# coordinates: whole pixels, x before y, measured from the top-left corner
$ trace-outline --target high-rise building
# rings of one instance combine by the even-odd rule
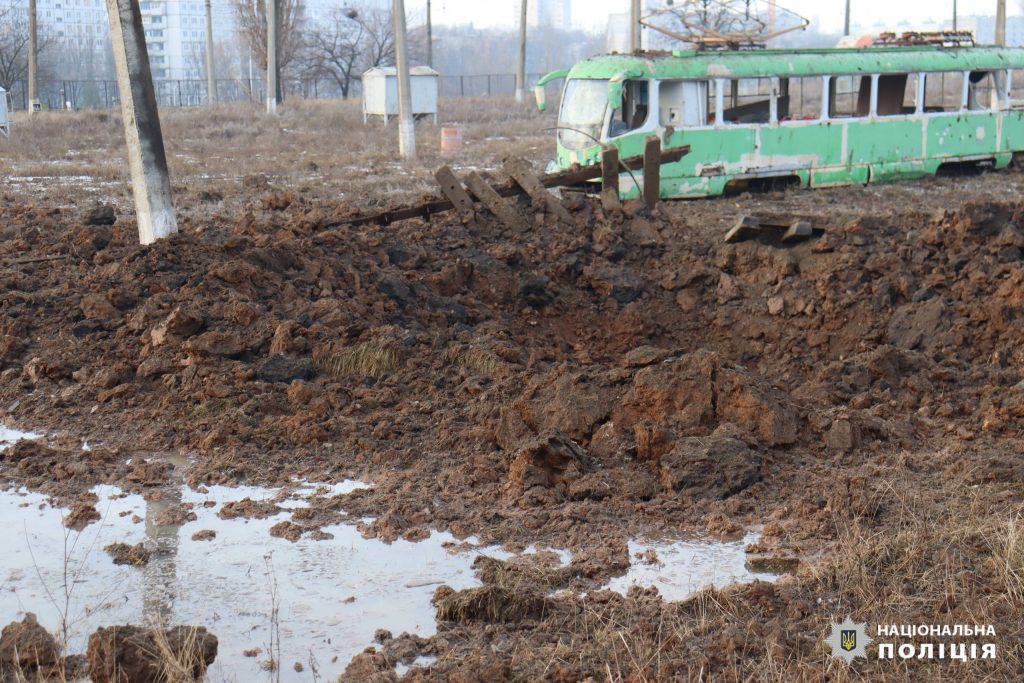
[[[203,0],[141,0],[140,6],[152,71],[154,79],[198,79],[205,76],[205,6]],[[212,4],[214,35],[215,43],[227,39],[234,33],[234,17],[229,3],[221,0]]]
[[[144,29],[154,79],[204,79],[205,39],[205,0],[140,0]],[[38,30],[45,41],[68,62],[62,68],[73,66],[72,62],[85,60],[91,53],[104,54],[111,43],[105,0],[37,0]],[[231,3],[226,0],[212,0],[214,41],[237,43],[237,29]],[[60,75],[64,77],[90,78],[111,77],[104,73],[87,74],[75,72]],[[14,0],[19,13],[27,17],[27,0]]]
[[[544,26],[569,29],[572,23],[571,0],[527,0],[527,25],[532,28]],[[520,19],[521,6],[518,2],[514,4],[515,15],[513,25],[518,27]]]

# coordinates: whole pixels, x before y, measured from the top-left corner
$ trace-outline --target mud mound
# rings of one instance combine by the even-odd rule
[[[438,620],[462,623],[472,621],[495,623],[517,622],[530,616],[539,616],[544,608],[545,601],[542,595],[525,587],[519,590],[513,590],[495,585],[486,585],[481,587],[455,591],[442,587],[435,593],[434,600]]]
[[[310,203],[297,196],[252,203],[241,215],[205,215],[168,240],[142,248],[133,244],[132,224],[85,225],[77,213],[15,204],[0,208],[5,238],[0,244],[0,405],[4,421],[73,432],[103,446],[82,454],[58,445],[20,445],[0,454],[0,475],[13,482],[66,490],[99,480],[139,488],[164,480],[147,455],[166,450],[194,453],[191,483],[279,483],[290,478],[370,477],[376,487],[344,502],[349,514],[375,517],[365,532],[386,538],[419,537],[435,526],[503,541],[549,536],[552,542],[585,545],[628,518],[653,527],[731,525],[766,512],[806,484],[795,473],[831,481],[846,456],[865,459],[953,434],[964,439],[1011,434],[1022,410],[1024,289],[1021,204],[975,201],[945,211],[859,212],[821,223],[825,236],[790,248],[756,242],[722,243],[723,202],[666,205],[649,216],[605,210],[586,199],[572,200],[574,226],[559,226],[537,211],[530,231],[513,234],[489,219],[406,221],[383,229],[345,226],[346,206]],[[279,510],[251,502],[225,507],[221,515],[264,516]],[[302,524],[276,530],[293,538]]]
[[[116,683],[122,681],[142,683],[156,683],[168,680],[201,680],[216,657],[218,644],[217,638],[203,627],[181,626],[162,631],[135,626],[126,625],[99,629],[89,636],[87,653],[90,679],[96,683]]]
[[[19,673],[33,680],[36,676],[47,678],[49,674],[56,673],[61,661],[61,651],[55,638],[38,623],[35,614],[27,613],[23,620],[6,625],[0,633],[0,673]]]

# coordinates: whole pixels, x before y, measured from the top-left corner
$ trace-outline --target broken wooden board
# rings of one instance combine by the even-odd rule
[[[648,210],[653,210],[660,199],[660,182],[661,150],[660,139],[656,136],[650,136],[645,141],[643,160],[643,196]]]
[[[727,243],[734,243],[750,239],[760,234],[761,228],[759,220],[752,216],[741,216],[733,226],[726,234],[724,240]]]
[[[610,211],[621,208],[621,202],[619,194],[619,160],[617,147],[608,147],[602,151],[601,168],[602,190],[601,196],[603,209]]]
[[[759,217],[746,215],[740,217],[730,230],[726,234],[724,239],[726,243],[734,243],[752,239],[759,239],[763,241],[776,242],[780,240],[787,245],[824,235],[824,229],[816,228],[808,221],[800,219],[772,217]]]
[[[549,211],[567,224],[572,224],[572,217],[555,196],[544,187],[540,180],[532,171],[528,163],[522,159],[510,159],[503,164],[503,169],[531,198],[547,207]]]
[[[435,177],[444,195],[452,204],[455,209],[464,214],[472,214],[474,211],[474,206],[470,197],[450,167],[446,165],[438,169],[435,173]]]
[[[438,198],[415,205],[367,215],[359,215],[331,220],[323,224],[322,229],[330,229],[343,225],[358,226],[370,224],[387,225],[399,221],[415,218],[425,218],[454,209],[455,205],[451,200]],[[577,166],[540,177],[539,181],[545,187],[576,186],[602,177],[602,165]],[[673,163],[680,160],[690,152],[690,145],[685,145],[661,151],[661,164]],[[491,188],[500,197],[510,197],[526,193],[514,180]],[[619,160],[620,166],[629,169],[639,168],[643,161],[642,155]]]
[[[782,238],[784,242],[795,242],[815,236],[815,231],[812,225],[805,221],[796,220],[787,228]]]
[[[476,198],[493,214],[508,227],[520,232],[526,231],[529,226],[521,214],[511,205],[475,171],[471,171],[465,178],[466,185]]]

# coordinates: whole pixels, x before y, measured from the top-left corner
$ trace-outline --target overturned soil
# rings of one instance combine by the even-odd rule
[[[168,483],[171,468],[161,454],[185,454],[191,485],[366,479],[374,486],[297,511],[278,535],[294,539],[344,515],[373,518],[366,535],[415,539],[435,528],[519,548],[535,542],[574,551],[571,570],[541,567],[511,584],[517,568],[502,567],[473,595],[438,595],[441,632],[412,649],[440,659],[407,675],[414,680],[663,679],[711,674],[719,680],[844,678],[822,643],[829,619],[849,614],[886,623],[974,623],[998,616],[1005,656],[967,671],[1006,672],[1019,662],[1020,597],[1011,598],[996,538],[1021,510],[1024,375],[1024,203],[1000,198],[1019,189],[1020,175],[1003,173],[974,178],[664,204],[649,216],[637,205],[610,214],[588,198],[568,198],[571,226],[531,206],[531,230],[514,234],[486,214],[351,228],[348,207],[254,190],[244,213],[195,217],[173,238],[140,248],[132,220],[49,206],[5,204],[0,216],[0,421],[63,436],[0,451],[0,478],[76,500],[98,481],[143,491]],[[594,586],[628,567],[627,538],[701,532],[729,536],[760,525],[764,534],[754,551],[795,571],[775,585],[753,584],[667,606],[652,592],[553,599],[539,587]],[[908,522],[939,519],[952,509],[979,520],[950,560],[937,537],[906,559],[874,562],[849,550],[908,533]],[[726,245],[724,231],[743,213],[805,218],[826,233],[794,246],[768,238]],[[935,591],[937,586],[891,585],[894,570],[928,582],[935,564],[972,572],[959,599],[910,599],[908,591]],[[413,659],[394,644],[360,656],[356,669]],[[274,514],[276,506],[250,502],[230,512],[242,516]],[[864,667],[881,677],[905,671],[873,661]],[[658,654],[638,661],[637,648]]]

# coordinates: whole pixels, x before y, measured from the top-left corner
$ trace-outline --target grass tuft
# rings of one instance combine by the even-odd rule
[[[378,378],[393,372],[399,368],[402,357],[400,350],[390,342],[374,341],[361,343],[338,351],[328,351],[314,355],[313,362],[319,372],[335,378],[364,377]]]

